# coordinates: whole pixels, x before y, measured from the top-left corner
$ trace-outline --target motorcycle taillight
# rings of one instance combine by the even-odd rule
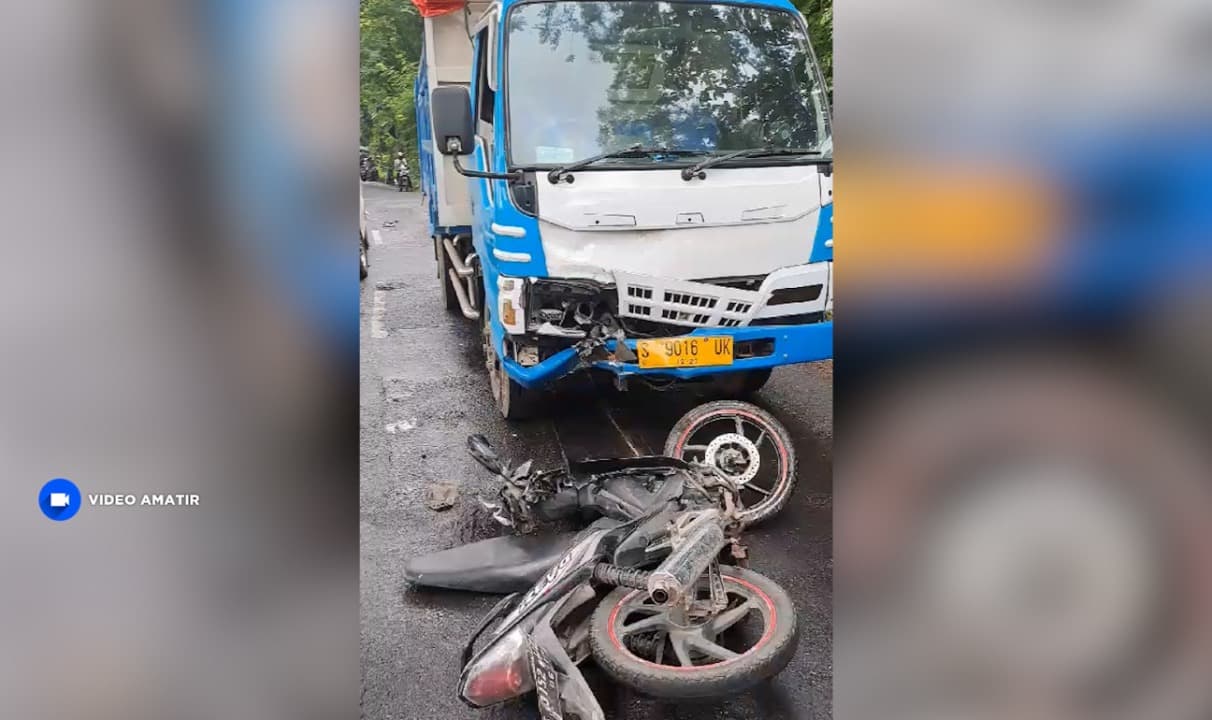
[[[526,630],[518,627],[499,639],[474,662],[467,669],[463,686],[460,690],[461,696],[475,706],[482,707],[506,701],[535,689],[529,662]]]

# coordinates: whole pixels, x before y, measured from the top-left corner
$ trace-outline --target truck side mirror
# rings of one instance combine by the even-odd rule
[[[474,148],[474,128],[472,118],[470,97],[467,87],[453,85],[434,88],[430,101],[434,134],[438,151],[444,155],[470,155]]]

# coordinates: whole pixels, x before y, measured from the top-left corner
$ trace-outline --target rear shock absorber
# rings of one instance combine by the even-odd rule
[[[647,571],[619,566],[607,563],[598,563],[594,568],[592,576],[594,580],[607,585],[643,590],[647,589],[651,573]]]

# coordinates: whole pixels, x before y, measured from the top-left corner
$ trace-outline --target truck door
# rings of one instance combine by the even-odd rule
[[[495,14],[481,21],[482,26],[475,37],[475,78],[472,90],[477,142],[483,154],[483,169],[487,171],[495,170],[492,166],[495,147],[494,117],[496,84],[493,74],[497,64],[493,59],[496,53],[494,38]]]

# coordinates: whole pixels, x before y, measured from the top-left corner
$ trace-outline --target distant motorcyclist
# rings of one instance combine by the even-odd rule
[[[407,185],[407,189],[411,190],[411,180],[409,172],[410,170],[408,161],[403,152],[401,150],[397,155],[394,161],[393,168],[393,172],[399,191],[403,192]]]

